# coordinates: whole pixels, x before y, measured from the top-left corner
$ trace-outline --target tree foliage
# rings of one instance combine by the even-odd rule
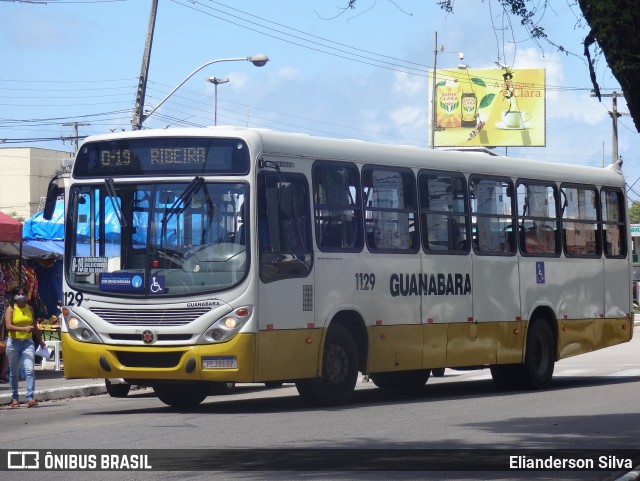
[[[640,224],[640,201],[633,201],[629,209],[629,219],[631,224]]]

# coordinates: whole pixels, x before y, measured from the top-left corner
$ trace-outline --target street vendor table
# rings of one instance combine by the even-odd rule
[[[60,326],[44,325],[39,325],[39,329],[41,332],[45,341],[50,340],[55,340],[60,341]]]

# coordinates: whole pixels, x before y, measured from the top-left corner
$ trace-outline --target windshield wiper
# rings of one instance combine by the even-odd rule
[[[167,225],[168,221],[176,214],[184,211],[189,205],[184,201],[187,199],[200,189],[201,189],[205,182],[204,177],[196,176],[181,194],[176,199],[168,209],[166,209],[161,220],[161,242],[162,242],[166,233]]]
[[[114,211],[119,222],[121,227],[127,227],[127,223],[123,215],[120,204],[116,200],[117,198],[114,186],[114,182],[113,178],[105,178],[105,187],[108,195],[112,204]]]

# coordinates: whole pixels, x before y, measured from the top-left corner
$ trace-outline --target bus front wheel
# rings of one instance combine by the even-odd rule
[[[153,389],[158,398],[165,404],[177,408],[189,408],[197,406],[206,398],[209,393],[209,386],[206,384],[159,384],[153,385]]]
[[[105,379],[105,385],[107,392],[111,397],[118,398],[124,398],[128,396],[131,386],[130,384],[122,383],[114,383],[109,380],[111,379]]]
[[[358,372],[358,358],[356,344],[348,330],[339,324],[330,327],[326,337],[323,354],[321,377],[296,381],[296,388],[303,399],[310,404],[329,406],[343,404],[349,400],[355,388]]]

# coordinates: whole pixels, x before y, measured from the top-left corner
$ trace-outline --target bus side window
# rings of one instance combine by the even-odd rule
[[[473,175],[470,180],[471,207],[474,235],[474,249],[478,254],[497,255],[511,255],[515,253],[516,239],[515,231],[516,227],[513,214],[514,199],[514,189],[511,180],[506,178],[496,178]]]
[[[463,175],[458,173],[431,171],[420,171],[419,178],[420,216],[423,248],[427,251],[434,253],[448,253],[465,254],[469,251],[468,224],[468,209],[466,181]]]
[[[562,218],[565,255],[572,257],[600,257],[602,250],[601,240],[599,234],[599,222],[598,215],[599,205],[597,191],[594,186],[576,186],[565,185],[561,187],[564,199]]]
[[[556,256],[560,254],[560,242],[558,237],[557,194],[556,185],[530,181],[519,181],[517,187],[517,208],[519,219],[519,241],[521,253],[525,255],[544,256]]]
[[[365,200],[365,227],[367,234],[367,245],[370,251],[393,252],[417,252],[420,244],[419,237],[417,200],[415,178],[412,170],[402,168],[392,169],[385,167],[368,165],[363,168],[362,175],[362,181]]]
[[[316,239],[319,249],[325,251],[347,251],[352,252],[361,251],[363,246],[362,225],[361,189],[359,172],[355,164],[342,162],[318,161],[313,166],[313,184]]]
[[[621,191],[603,188],[601,192],[602,220],[602,226],[604,241],[604,252],[607,257],[618,257],[622,258],[626,257],[627,253],[626,232],[628,232],[624,211],[624,198]]]
[[[260,241],[260,275],[264,282],[293,277],[306,277],[310,272],[313,258],[311,244],[310,211],[307,178],[299,174],[277,173],[267,173],[260,176],[258,182],[258,237]]]

